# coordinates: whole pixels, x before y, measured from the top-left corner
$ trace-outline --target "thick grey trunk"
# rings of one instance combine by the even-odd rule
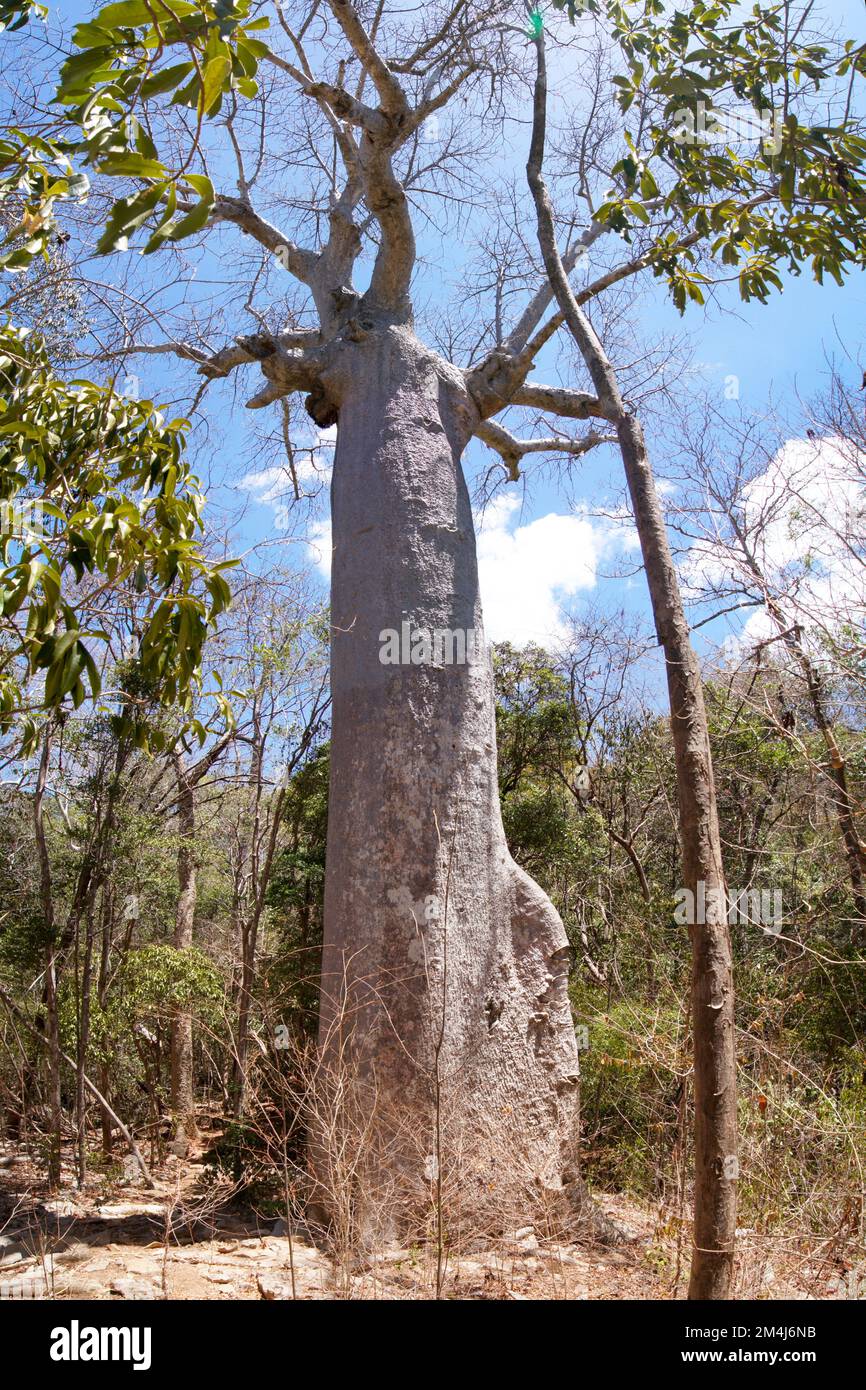
[[[423,346],[406,327],[377,329],[345,350],[327,386],[340,411],[333,483],[332,664],[333,724],[320,1043],[330,1082],[343,1081],[342,1102],[330,1084],[332,1114],[320,1114],[320,1132],[332,1128],[317,1162],[321,1206],[332,1209],[343,1170],[334,1167],[335,1135],[339,1130],[355,1165],[355,1210],[380,1223],[382,1233],[416,1225],[442,1205],[471,1223],[508,1221],[545,1202],[560,1215],[579,1190],[573,1159],[578,1117],[578,1054],[567,994],[568,940],[548,897],[509,857],[498,800],[492,671],[484,643],[473,522],[460,457],[477,417],[458,374]],[[413,630],[466,633],[466,663],[383,664],[381,634],[407,623]],[[346,1144],[345,1126],[359,1127]]]

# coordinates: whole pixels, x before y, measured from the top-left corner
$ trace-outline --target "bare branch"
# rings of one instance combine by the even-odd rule
[[[533,330],[541,320],[544,312],[554,297],[549,279],[545,279],[524,309],[520,317],[503,345],[506,350],[514,354],[520,354],[526,347]],[[582,234],[562,258],[566,273],[570,274],[596,240],[609,230],[605,225],[594,221]],[[557,315],[557,328],[562,324],[561,315]]]
[[[536,383],[526,383],[514,392],[509,403],[535,407],[544,411],[575,419],[587,419],[595,417],[613,421],[616,417],[615,412],[600,402],[598,398],[587,393]]]
[[[592,431],[579,440],[557,435],[539,438],[519,439],[499,424],[487,419],[476,428],[475,435],[501,456],[508,472],[510,481],[517,481],[520,476],[519,462],[527,453],[558,453],[579,456],[604,443],[617,443],[616,436],[598,434]]]
[[[366,132],[360,146],[360,158],[365,184],[365,200],[370,211],[378,221],[383,236],[371,278],[369,296],[372,303],[393,309],[399,308],[408,294],[415,257],[415,238],[407,199],[403,188],[393,171],[390,146]]]
[[[247,199],[218,195],[211,215],[211,222],[226,221],[238,226],[243,233],[250,236],[260,244],[279,258],[281,265],[303,283],[309,284],[314,276],[318,258],[315,252],[298,247],[277,228],[256,213]]]
[[[329,6],[357,58],[373,82],[384,112],[393,115],[404,115],[408,109],[405,93],[397,78],[379,53],[350,0],[329,0]]]

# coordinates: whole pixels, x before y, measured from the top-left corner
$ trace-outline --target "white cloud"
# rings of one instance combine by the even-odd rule
[[[486,634],[489,641],[535,642],[547,646],[565,634],[560,610],[562,601],[582,590],[591,590],[596,582],[597,543],[592,523],[584,517],[551,513],[522,525],[514,525],[521,499],[503,494],[486,508],[477,536],[479,570]]]
[[[595,588],[599,558],[615,549],[629,549],[635,540],[633,529],[616,524],[597,523],[584,515],[551,513],[521,525],[515,525],[521,504],[518,497],[502,495],[489,505],[477,523],[479,577],[487,640],[551,646],[567,634],[561,606],[578,593]],[[330,575],[332,540],[330,520],[322,520],[311,525],[306,538],[313,562],[325,579]]]
[[[827,438],[816,440],[789,439],[775,455],[766,472],[753,480],[743,492],[747,515],[752,524],[763,523],[758,556],[761,566],[776,580],[792,566],[798,568],[806,563],[834,567],[848,548],[843,538],[860,531],[855,522],[864,505],[862,459],[858,470],[850,448],[841,440]]]
[[[278,466],[259,471],[247,473],[240,478],[239,486],[247,489],[255,495],[255,501],[263,504],[279,501],[285,494],[287,489],[290,485],[290,477],[286,468],[282,466]]]

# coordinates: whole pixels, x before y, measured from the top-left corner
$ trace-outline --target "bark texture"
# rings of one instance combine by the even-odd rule
[[[40,873],[40,902],[45,936],[43,993],[42,998],[44,1012],[42,1021],[47,1052],[47,1070],[46,1083],[49,1117],[48,1183],[51,1190],[58,1188],[61,1182],[62,1108],[61,1079],[61,1059],[57,977],[57,947],[51,867],[45,831],[44,806],[53,728],[49,725],[44,732],[33,807],[35,835]]]
[[[424,347],[407,326],[386,324],[343,346],[324,384],[340,415],[333,481],[332,662],[333,729],[320,1036],[325,1067],[350,1069],[363,1117],[356,1200],[380,1229],[416,1225],[449,1183],[465,1216],[498,1223],[542,1201],[559,1214],[580,1195],[572,1156],[578,1121],[578,1057],[567,992],[569,948],[563,925],[548,898],[512,860],[506,845],[498,799],[492,671],[483,638],[473,521],[459,457],[479,419],[461,374]],[[381,634],[408,622],[412,630],[466,632],[466,663],[383,664]],[[334,1197],[320,1168],[319,1203],[326,1209]],[[378,1193],[364,1193],[365,1176],[374,1174]]]
[[[179,834],[177,863],[179,888],[176,909],[174,945],[177,950],[187,950],[193,945],[195,912],[197,899],[197,874],[195,854],[195,791],[181,752],[177,750],[172,754],[177,786],[177,807]],[[177,1144],[198,1138],[195,1105],[193,1058],[193,1020],[190,1012],[180,1009],[172,1021],[171,1042],[171,1108]]]

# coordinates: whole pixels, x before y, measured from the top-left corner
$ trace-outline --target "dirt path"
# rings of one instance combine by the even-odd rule
[[[362,1266],[349,1266],[316,1248],[302,1230],[289,1237],[282,1222],[262,1224],[235,1211],[220,1192],[206,1190],[201,1161],[169,1158],[152,1193],[131,1178],[81,1194],[71,1190],[59,1197],[47,1195],[27,1157],[0,1151],[0,1298],[113,1299],[415,1299],[435,1296],[434,1252],[422,1248],[385,1250]],[[489,1248],[452,1253],[446,1264],[443,1297],[470,1300],[579,1300],[668,1299],[684,1295],[688,1243],[679,1224],[621,1195],[600,1196],[599,1204],[630,1239],[617,1249],[555,1242],[526,1227]],[[845,1297],[846,1272],[814,1252],[806,1260],[783,1250],[784,1278],[777,1249],[774,1268],[764,1242],[751,1241],[744,1231],[738,1279],[740,1297],[772,1298]]]

